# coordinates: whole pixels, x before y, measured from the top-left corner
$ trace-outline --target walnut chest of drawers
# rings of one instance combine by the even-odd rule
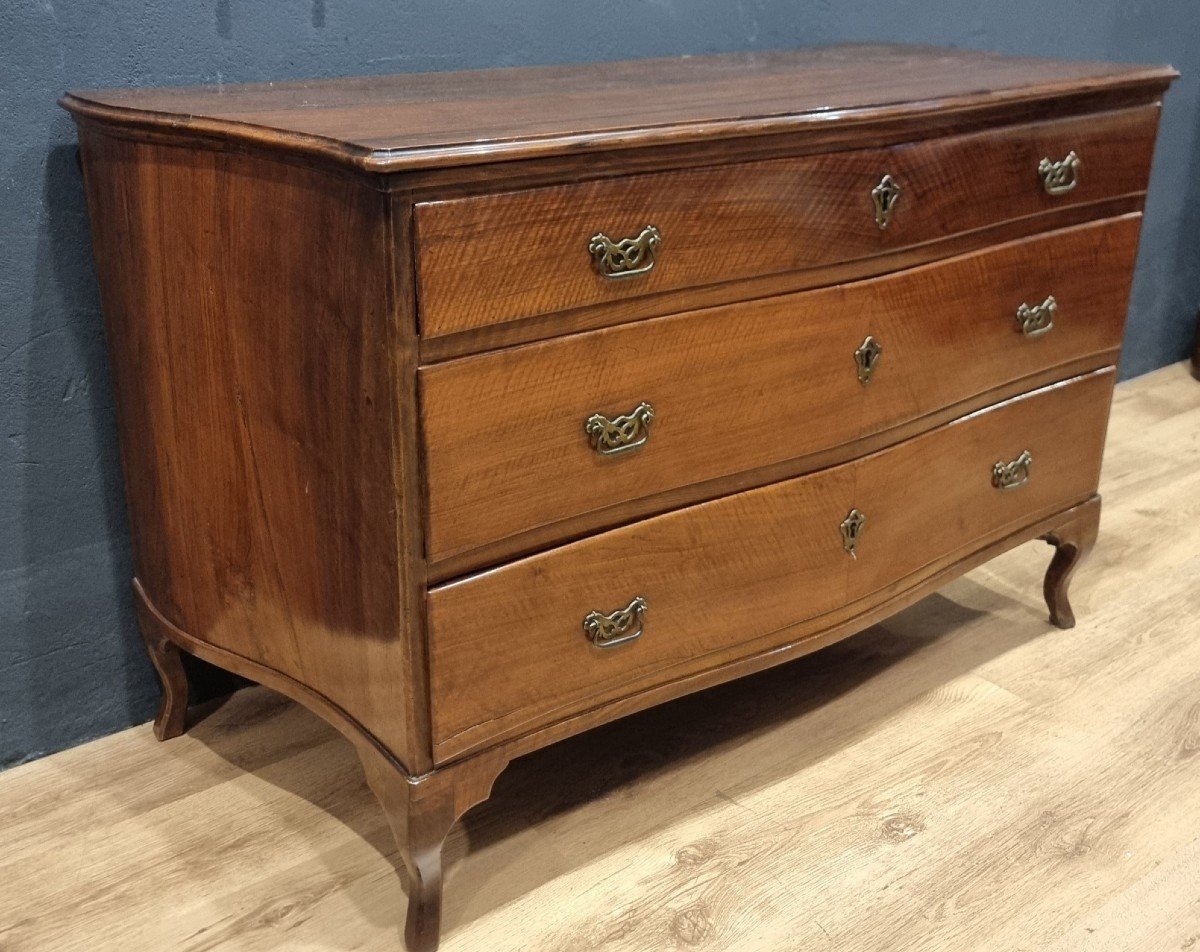
[[[164,739],[183,731],[188,694],[181,649],[273,687],[326,716],[354,742],[392,824],[410,880],[407,940],[416,949],[437,944],[443,836],[514,756],[638,709],[796,656],[858,631],[1001,551],[1038,537],[1057,547],[1044,584],[1052,623],[1073,625],[1066,583],[1097,535],[1099,467],[1159,113],[1172,70],[1017,59],[923,48],[866,46],[614,64],[190,89],[71,93],[63,100],[78,124],[115,385],[136,563],[139,622],[165,692],[155,731]]]

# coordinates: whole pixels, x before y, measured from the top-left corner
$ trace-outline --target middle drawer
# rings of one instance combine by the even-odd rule
[[[1096,366],[1111,362],[1120,343],[1141,216],[1135,214],[1045,234],[876,279],[649,320],[423,367],[419,372],[428,501],[427,554],[433,564],[474,552],[497,558],[616,521],[617,507],[724,477],[797,460],[903,425],[1024,378],[1094,355]]]

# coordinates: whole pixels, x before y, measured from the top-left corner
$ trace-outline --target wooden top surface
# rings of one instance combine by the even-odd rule
[[[1177,74],[1170,68],[1005,57],[970,51],[891,45],[854,45],[810,49],[573,65],[185,88],[82,91],[66,94],[61,103],[77,116],[138,127],[223,137],[319,154],[383,172],[750,135],[1058,98],[1066,95],[1116,91],[1159,93]]]

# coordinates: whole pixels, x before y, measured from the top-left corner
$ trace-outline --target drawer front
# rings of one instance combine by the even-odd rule
[[[434,337],[569,309],[605,304],[653,294],[817,267],[873,256],[1066,206],[1145,191],[1159,110],[1146,108],[943,138],[892,147],[606,179],[569,185],[417,204],[416,211],[421,333]],[[1059,163],[1073,153],[1080,160],[1076,170],[1064,166],[1049,193],[1038,167],[1044,158]],[[888,215],[873,195],[885,176],[900,190]]]
[[[557,525],[573,518],[572,532],[614,523],[612,507],[763,467],[786,463],[882,431],[1081,357],[1097,354],[1095,367],[1113,360],[1123,326],[1141,216],[1133,215],[1032,238],[904,272],[852,284],[666,317],[433,365],[419,372],[427,451],[428,555],[435,562],[491,546],[488,556],[500,557],[563,538]],[[865,384],[855,355],[869,336],[882,348]],[[584,427],[595,414],[608,419],[617,445],[605,445]],[[1053,325],[1039,334],[1037,324],[1053,297]],[[1016,318],[1021,304],[1027,305],[1028,335]]]
[[[1110,368],[1003,403],[867,457],[813,474],[658,516],[431,590],[428,601],[434,752],[439,761],[564,718],[587,708],[795,640],[820,626],[822,615],[852,604],[865,610],[894,583],[915,584],[947,557],[964,554],[1089,496],[1097,485],[1114,372]],[[1010,464],[1001,474],[1012,488],[995,487],[995,464]],[[855,510],[866,517],[856,536],[847,520]],[[592,637],[622,642],[597,648]],[[846,550],[848,534],[855,541],[853,558]]]

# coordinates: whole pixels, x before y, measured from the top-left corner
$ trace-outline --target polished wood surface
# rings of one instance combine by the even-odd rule
[[[1113,362],[1122,335],[1141,216],[1133,215],[1024,240],[873,280],[672,316],[424,367],[419,372],[423,435],[427,448],[428,556],[433,563],[450,558],[458,572],[471,565],[470,550],[485,548],[477,562],[489,562],[620,520],[622,504],[693,485],[695,500],[712,493],[705,481],[781,464],[842,445],[842,460],[857,454],[856,441],[1000,387],[1087,357],[1094,368]],[[624,414],[646,400],[656,412],[645,446],[617,456],[601,457],[589,444],[582,424],[592,413]],[[1014,313],[1022,302],[1039,303],[1053,293],[1060,315],[1050,333],[1033,339],[1020,334]],[[877,370],[865,386],[859,382],[853,354],[869,334],[884,346]]]
[[[1080,623],[1069,633],[1047,627],[1038,587],[1047,552],[1040,543],[1018,547],[857,636],[800,661],[625,719],[516,761],[448,837],[443,952],[560,952],[564,949],[655,952],[688,938],[732,952],[796,947],[943,952],[1093,952],[1098,949],[1183,949],[1200,928],[1194,885],[1200,876],[1200,789],[1195,780],[1196,671],[1200,669],[1200,523],[1171,517],[1200,499],[1200,389],[1180,364],[1117,386],[1102,479],[1104,530],[1072,589]],[[6,848],[0,852],[0,942],[8,952],[224,952],[396,950],[406,903],[389,828],[349,746],[318,717],[268,691],[254,687],[199,710],[187,737],[157,745],[147,724],[0,774]]]
[[[483,326],[441,337],[421,337],[417,343],[421,364],[430,364],[478,353],[654,317],[814,289],[884,275],[1032,236],[1033,231],[1054,231],[1094,221],[1142,212],[1146,194],[1141,193],[1081,206],[1061,206],[1031,218],[1019,219],[880,255],[724,284],[688,288],[675,292],[629,298],[503,324]],[[407,210],[407,205],[398,208],[397,217]]]
[[[356,182],[251,156],[176,149],[83,131],[83,159],[112,364],[138,580],[160,612],[188,634],[311,686],[363,725],[411,769],[425,764],[419,691],[397,692],[424,668],[402,577],[403,528],[416,496],[395,491],[408,462],[398,451],[391,421],[414,402],[401,396],[391,361],[404,350],[405,322],[396,320],[389,284],[387,204],[379,193]]]
[[[1162,91],[1176,75],[1170,68],[1004,57],[968,51],[880,44],[519,69],[437,73],[182,89],[75,91],[64,102],[83,117],[146,132],[204,136],[330,158],[378,171],[473,163],[779,133],[801,128],[815,138],[831,126],[860,124],[936,113],[942,120],[960,113],[1045,102],[1064,109],[1081,102],[1094,108],[1123,94],[1145,99]]]
[[[1113,374],[1109,369],[1007,403],[868,457],[789,481],[653,518],[432,590],[428,601],[434,757],[437,763],[658,682],[671,681],[792,639],[791,627],[810,620],[809,631],[821,627],[820,617],[848,604],[868,609],[870,596],[903,579],[918,582],[920,570],[942,556],[966,550],[1085,499],[1095,492]],[[649,602],[643,637],[626,645],[598,650],[584,635],[580,622],[591,610],[608,613],[625,606],[637,595]],[[1027,449],[1035,460],[1029,484],[1012,492],[992,486],[992,463],[1015,458]],[[844,552],[839,525],[854,507],[868,518],[855,558]]]
[[[416,205],[416,221],[421,330],[429,338],[558,311],[871,257],[1050,210],[1143,192],[1148,178],[1158,114],[1157,106],[937,139],[894,147],[602,180]],[[614,239],[636,237],[647,225],[657,227],[663,236],[652,271],[613,280],[597,273],[588,251],[590,238],[601,232]],[[1041,158],[1061,159],[1073,150],[1082,160],[1077,187],[1062,195],[1046,194],[1037,172]],[[903,190],[887,228],[877,227],[871,193],[886,172]]]
[[[444,836],[513,758],[634,712],[783,662],[856,634],[1010,548],[1040,537],[1056,548],[1042,588],[1054,624],[1074,622],[1067,586],[1096,535],[1101,505],[1094,488],[1160,97],[1173,70],[1030,61],[926,49],[860,48],[469,75],[65,96],[79,129],[110,348],[133,534],[139,624],[165,693],[155,730],[165,740],[189,726],[182,650],[249,677],[308,706],[349,738],[388,817],[409,891],[406,936],[411,952],[430,952],[440,939]],[[662,403],[653,439],[633,462],[646,479],[552,463],[568,423],[574,453],[584,447],[580,412],[627,413],[631,396]],[[594,274],[586,243],[598,229],[619,240],[650,223],[664,233],[656,269],[614,291]],[[615,612],[641,593],[651,605],[646,635],[595,665],[581,625],[587,611]],[[1014,309],[1059,296],[1055,330],[1033,341],[1019,335]],[[1075,151],[1083,163],[1075,185],[1048,196],[1037,165]],[[757,439],[714,465],[708,451],[729,429],[720,412],[752,423]],[[1032,451],[1033,481],[1011,494],[992,488],[993,468]],[[850,377],[854,350],[869,332],[885,353],[867,388]],[[880,229],[869,191],[887,172],[904,190],[886,229]],[[853,505],[869,514],[856,559],[843,550],[838,525]]]

